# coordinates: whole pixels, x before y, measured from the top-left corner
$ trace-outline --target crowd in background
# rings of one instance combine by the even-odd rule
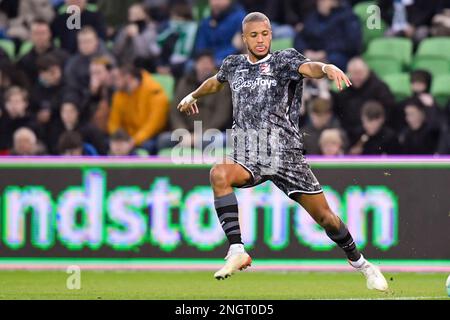
[[[353,86],[341,92],[333,91],[328,80],[305,80],[301,125],[305,140],[305,153],[319,155],[450,154],[450,104],[439,105],[430,93],[432,75],[422,69],[411,73],[412,96],[402,101],[396,101],[388,86],[371,70],[360,56],[363,52],[361,25],[351,7],[361,1],[327,0],[142,0],[13,0],[2,0],[0,4],[0,40],[13,45],[9,51],[6,45],[0,45],[0,155],[133,155],[140,156],[155,155],[177,143],[170,139],[174,129],[184,129],[192,134],[184,137],[183,144],[196,147],[201,136],[194,135],[194,121],[202,121],[202,131],[213,128],[224,131],[232,125],[231,92],[229,88],[199,101],[200,114],[190,118],[176,110],[178,102],[216,72],[227,55],[246,52],[240,37],[241,23],[247,12],[258,11],[266,13],[272,21],[274,38],[293,38],[295,48],[312,60],[336,64],[350,75]],[[389,26],[386,36],[409,37],[417,45],[425,38],[433,36],[450,36],[450,1],[408,0],[378,0],[383,19]],[[80,28],[71,28],[72,14],[67,9],[71,4],[81,8]],[[400,27],[394,17],[398,2],[405,4],[407,21]],[[167,92],[158,79],[160,75],[173,77],[175,84],[173,92]]]

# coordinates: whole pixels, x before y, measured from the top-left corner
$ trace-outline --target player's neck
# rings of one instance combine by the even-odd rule
[[[263,57],[258,57],[253,54],[250,51],[249,53],[248,51],[247,56],[248,61],[249,61],[253,64],[257,63],[262,60],[266,59],[269,55],[271,53],[269,53]]]

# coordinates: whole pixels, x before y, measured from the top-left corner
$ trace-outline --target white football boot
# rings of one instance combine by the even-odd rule
[[[231,245],[227,255],[225,258],[226,262],[224,266],[218,271],[213,275],[218,280],[223,280],[229,277],[237,271],[241,271],[246,269],[251,266],[252,260],[251,258],[245,250],[243,245]]]
[[[366,283],[369,290],[387,291],[388,289],[388,284],[385,278],[378,267],[369,262],[369,261],[365,260],[360,268],[355,268],[362,273],[366,278],[367,282]]]

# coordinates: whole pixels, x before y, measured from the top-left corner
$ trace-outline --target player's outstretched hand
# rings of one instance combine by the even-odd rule
[[[190,94],[184,98],[179,104],[176,108],[181,112],[185,113],[190,116],[191,115],[199,114],[199,110],[197,104],[196,105],[197,100],[191,95],[193,94]]]
[[[346,83],[344,84],[349,88],[352,84],[350,80],[344,72],[337,67],[333,65],[330,64],[325,66],[325,70],[327,75],[329,79],[334,81],[336,84],[337,88],[341,91],[343,90],[343,86],[342,83]]]

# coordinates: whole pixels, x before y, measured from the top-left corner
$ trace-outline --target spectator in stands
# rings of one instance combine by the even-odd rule
[[[361,124],[361,109],[365,102],[372,100],[378,101],[384,106],[386,118],[388,118],[395,104],[395,99],[387,85],[383,82],[369,69],[367,65],[360,57],[351,59],[348,66],[348,73],[353,85],[341,92],[335,95],[335,104],[336,113],[340,119],[342,127],[346,130],[350,140],[352,141],[358,138],[355,131]]]
[[[320,154],[324,156],[331,157],[340,156],[344,155],[345,145],[345,133],[337,128],[332,129],[325,129],[321,134],[319,140]]]
[[[133,140],[124,130],[120,129],[115,132],[115,133],[111,135],[109,143],[109,151],[108,155],[113,156],[148,156],[148,152],[143,149],[135,149],[133,145]]]
[[[314,99],[319,98],[325,100],[331,100],[330,85],[330,81],[326,78],[321,79],[305,79],[303,83],[304,87],[303,94],[303,102],[300,108],[300,115],[301,115],[299,123],[300,127],[306,126],[309,120],[307,116],[307,110],[306,106],[310,105]]]
[[[304,0],[300,1],[296,0],[269,0],[266,9],[269,18],[277,24],[281,24],[282,25],[287,24],[293,26],[296,32],[300,32],[302,30],[306,17],[315,10],[317,0]]]
[[[442,0],[437,12],[432,19],[431,36],[439,36],[446,37],[450,36],[450,0]]]
[[[46,20],[35,20],[31,25],[30,38],[33,45],[31,51],[21,58],[18,63],[18,67],[24,71],[31,83],[35,83],[38,79],[37,60],[45,54],[51,53],[59,59],[59,63],[63,65],[65,61],[69,57],[68,53],[54,46],[52,40],[52,35],[50,26]]]
[[[64,84],[62,75],[63,71],[61,66],[61,62],[57,56],[53,53],[49,53],[42,56],[37,60],[38,77],[38,81],[34,83],[31,93],[31,99],[30,108],[35,115],[39,124],[43,127],[47,126],[53,118],[57,115],[59,107],[62,103]]]
[[[13,135],[13,147],[9,155],[14,156],[37,156],[45,154],[44,148],[40,145],[36,135],[32,130],[26,127],[23,127],[16,130]]]
[[[116,62],[110,54],[102,42],[100,42],[94,29],[90,27],[85,27],[77,34],[78,40],[79,53],[71,57],[67,63],[64,74],[65,80],[67,85],[67,89],[65,94],[65,98],[71,100],[77,99],[77,105],[81,106],[84,109],[90,96],[89,90],[90,84],[90,65],[93,58],[101,55],[108,56],[110,60]],[[82,110],[84,116],[86,116],[86,111],[87,110]]]
[[[330,99],[315,98],[311,102],[308,109],[309,121],[303,128],[304,140],[304,145],[306,153],[316,155],[320,154],[319,138],[324,130],[332,128],[339,128],[340,126],[339,121],[335,118],[333,114],[332,103]]]
[[[305,0],[301,1],[291,0],[241,0],[239,1],[247,12],[263,12],[268,16],[271,21],[273,38],[294,38],[296,33],[295,28],[300,25],[304,15],[309,12],[315,7],[315,0]]]
[[[425,106],[419,102],[414,104],[412,101],[406,105],[405,110],[407,127],[402,134],[400,139],[403,151],[403,153],[415,155],[428,154],[434,154],[437,150],[440,137],[440,132],[437,128],[430,125],[427,121]]]
[[[15,86],[17,87],[24,88],[28,89],[30,87],[30,83],[27,78],[25,74],[19,69],[11,63],[7,61],[0,62],[0,106],[4,106],[4,98],[5,94],[10,88]]]
[[[67,13],[65,8],[59,11],[62,12],[57,16],[53,22],[52,27],[53,34],[55,38],[59,39],[62,48],[72,54],[76,53],[78,48],[77,35],[82,28],[89,26],[96,31],[96,33],[101,40],[106,40],[106,26],[104,18],[101,12],[93,12],[87,9],[87,0],[66,0],[65,2],[67,6],[77,6],[80,10],[79,20],[76,12]],[[79,22],[80,26],[72,25],[75,24]]]
[[[121,65],[128,64],[134,64],[139,67],[154,72],[156,68],[155,61],[160,53],[160,49],[157,43],[157,26],[150,19],[142,4],[133,4],[128,11],[128,24],[120,30],[115,40],[113,51],[118,60]]]
[[[233,38],[236,34],[241,33],[242,25],[242,21],[246,14],[242,6],[230,0],[209,0],[209,4],[211,9],[211,16],[206,18],[201,21],[199,27],[194,51],[197,54],[205,50],[212,50],[215,55],[215,60],[216,66],[220,66],[224,58],[231,54],[237,53],[237,49],[232,44]]]
[[[88,155],[88,153],[85,147],[81,134],[77,132],[68,131],[62,134],[59,138],[58,143],[58,147],[59,155],[64,156],[75,156],[79,157],[80,156]],[[93,155],[92,153],[89,155]]]
[[[115,77],[115,86],[118,91],[114,94],[111,111],[108,124],[108,130],[111,135],[119,129],[126,131],[133,138],[133,145],[143,147],[151,153],[156,153],[156,138],[159,133],[166,128],[168,119],[168,109],[169,101],[167,96],[160,84],[156,82],[150,74],[135,67],[130,65],[121,67],[116,73]]]
[[[111,60],[108,56],[98,56],[91,61],[90,68],[90,95],[88,104],[89,106],[89,112],[91,121],[94,126],[106,134],[107,130],[108,121],[112,99],[114,93],[113,84],[114,84],[113,77],[113,71],[114,67]]]
[[[432,76],[428,71],[422,70],[416,70],[411,73],[410,79],[411,83],[412,96],[399,103],[396,107],[391,122],[393,128],[400,134],[407,126],[405,111],[405,107],[412,102],[413,104],[418,103],[424,106],[429,125],[437,128],[442,125],[442,113],[435,99],[430,93],[431,90]]]
[[[194,137],[194,121],[201,121],[203,130],[200,134],[209,129],[216,129],[224,131],[231,126],[232,118],[231,92],[228,86],[216,95],[207,96],[198,102],[198,106],[201,111],[199,115],[189,116],[179,112],[176,107],[179,102],[188,94],[193,91],[208,78],[214,75],[216,71],[214,57],[211,52],[205,51],[196,56],[194,70],[183,77],[180,81],[176,89],[175,96],[172,107],[170,109],[170,131],[160,135],[158,145],[158,150],[175,146],[179,142],[175,141],[171,141],[171,131],[178,129],[186,129],[191,135],[184,140],[190,141],[189,146],[194,145],[196,141],[202,137]],[[206,141],[199,145],[207,143]]]
[[[407,37],[413,40],[417,44],[422,40],[428,36],[433,16],[439,11],[439,1],[419,0],[378,0],[378,4],[380,7],[382,17],[390,27],[387,33],[388,36],[396,36]]]
[[[183,75],[186,63],[191,56],[197,31],[197,23],[193,20],[191,7],[185,0],[172,5],[170,12],[170,20],[162,27],[162,31],[158,37],[158,43],[161,48],[161,53],[157,70],[161,74],[172,74],[177,80]]]
[[[30,33],[29,26],[33,24],[37,20],[45,21],[48,24],[50,24],[54,18],[55,14],[54,10],[49,0],[28,0],[24,1],[19,1],[18,16],[10,21],[8,32],[8,37],[18,39],[22,41],[27,41],[30,37]]]
[[[52,154],[55,154],[58,150],[56,148],[59,140],[62,135],[67,132],[78,132],[82,137],[83,141],[96,150],[94,154],[100,154],[104,155],[107,153],[106,136],[95,127],[88,123],[83,123],[80,118],[80,111],[76,104],[71,101],[64,101],[60,109],[60,117],[51,125],[50,133],[47,138],[47,146]]]
[[[13,133],[18,129],[22,127],[28,127],[35,131],[38,130],[34,117],[30,113],[28,109],[29,100],[28,99],[28,92],[22,88],[16,87],[12,87],[5,92],[5,109],[0,116],[0,150],[4,151],[10,149],[13,144]]]
[[[297,50],[303,53],[307,57],[315,61],[328,62],[334,64],[343,70],[345,70],[350,59],[360,53],[362,44],[362,33],[360,23],[357,16],[353,13],[352,8],[343,3],[338,0],[318,0],[316,10],[306,17],[303,29],[296,35],[294,46]]]
[[[127,23],[128,19],[127,13],[130,6],[143,1],[138,0],[97,0],[99,11],[103,13],[108,26],[114,29],[117,29]]]
[[[369,101],[364,104],[361,112],[362,126],[359,130],[359,137],[357,141],[353,141],[353,146],[350,150],[350,154],[355,155],[367,155],[400,154],[401,151],[397,136],[394,131],[385,125],[385,109],[378,101]]]
[[[142,1],[150,13],[152,19],[158,23],[162,23],[168,20],[170,15],[169,13],[170,3],[175,1],[173,0],[144,0]]]

